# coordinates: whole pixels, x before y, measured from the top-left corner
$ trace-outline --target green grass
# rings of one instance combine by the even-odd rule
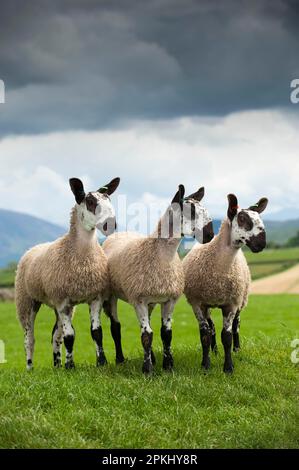
[[[299,262],[299,247],[294,248],[288,248],[270,249],[266,249],[259,253],[253,253],[247,249],[245,253],[248,263],[256,262],[263,263],[267,262],[271,262],[292,261]]]
[[[244,252],[251,271],[252,279],[257,279],[268,275],[277,273],[291,267],[295,264],[299,263],[299,247],[294,248],[267,249],[260,253],[255,254],[250,251],[245,249]],[[0,269],[0,287],[13,287],[14,282],[16,267],[15,263],[12,263],[12,266]]]
[[[289,248],[271,249],[267,249],[260,253],[253,253],[248,250],[244,250],[246,258],[248,262],[250,268],[251,274],[253,280],[257,279],[274,274],[275,274],[290,268],[299,262],[299,247],[297,248]]]
[[[219,356],[212,356],[212,368],[207,375],[201,372],[198,327],[191,310],[184,299],[180,300],[175,310],[173,328],[174,374],[161,371],[161,342],[159,337],[160,317],[158,310],[153,313],[154,347],[158,359],[154,375],[148,379],[141,374],[142,356],[138,324],[132,308],[122,303],[119,308],[123,327],[123,343],[128,362],[121,366],[114,366],[114,351],[107,318],[103,317],[104,343],[109,365],[99,369],[95,367],[94,347],[90,338],[87,307],[79,306],[74,322],[77,334],[75,345],[76,370],[52,370],[50,338],[55,315],[44,306],[37,316],[35,367],[34,372],[26,373],[22,342],[22,332],[15,318],[14,304],[0,304],[0,338],[5,342],[7,363],[0,366],[0,448],[7,448],[92,448],[144,448],[218,448],[239,447],[244,448],[299,447],[298,367],[290,361],[290,340],[299,337],[298,308],[298,296],[252,296],[247,309],[242,312],[241,338],[243,349],[235,358],[235,372],[233,376],[225,376],[222,371],[223,355],[221,344]],[[214,315],[219,340],[221,325],[221,313],[215,310]]]

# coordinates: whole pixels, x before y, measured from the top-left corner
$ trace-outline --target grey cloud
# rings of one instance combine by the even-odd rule
[[[299,77],[298,51],[299,45],[299,31],[297,27],[298,5],[294,0],[263,0],[250,2],[229,0],[221,2],[188,0],[112,1],[79,0],[18,2],[14,0],[0,5],[0,76],[6,83],[6,104],[0,106],[0,134],[19,133],[36,133],[72,129],[93,129],[119,126],[129,119],[173,118],[186,115],[201,116],[220,116],[239,110],[285,106],[292,106],[289,101],[289,85],[292,78]]]

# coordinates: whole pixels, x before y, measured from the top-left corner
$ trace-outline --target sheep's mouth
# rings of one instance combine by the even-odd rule
[[[116,230],[117,226],[115,218],[111,217],[113,218],[109,218],[100,226],[98,226],[104,234],[105,235],[107,236],[111,234]]]
[[[266,246],[266,236],[265,232],[261,232],[259,235],[251,237],[250,239],[246,241],[246,244],[250,249],[253,253],[257,253],[263,251],[263,250]]]

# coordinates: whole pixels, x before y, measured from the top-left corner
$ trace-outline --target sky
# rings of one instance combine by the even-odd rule
[[[223,1],[169,0],[108,0],[48,0],[20,2],[14,0],[0,3],[0,79],[5,83],[5,103],[0,105],[0,207],[29,213],[66,226],[73,198],[68,185],[68,177],[81,177],[88,190],[94,190],[116,176],[122,177],[118,194],[127,195],[129,202],[166,202],[171,200],[179,183],[185,183],[187,193],[191,193],[203,185],[206,189],[205,203],[214,217],[224,217],[226,209],[226,195],[231,192],[237,193],[241,207],[247,207],[263,196],[269,197],[268,219],[299,218],[299,104],[290,103],[291,81],[299,77],[299,6],[296,0]]]

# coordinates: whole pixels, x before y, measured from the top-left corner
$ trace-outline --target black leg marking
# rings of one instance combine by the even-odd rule
[[[53,364],[55,368],[57,368],[61,367],[61,354],[60,349],[62,340],[55,338],[55,337],[58,332],[58,321],[57,318],[52,331],[52,335],[53,355]],[[58,315],[57,313],[57,317],[58,319]]]
[[[233,371],[233,364],[231,356],[232,337],[232,333],[224,329],[223,328],[221,335],[221,337],[224,349],[225,355],[225,360],[223,370],[227,373],[232,373]]]
[[[64,343],[66,350],[66,359],[65,368],[67,369],[71,369],[75,367],[72,355],[75,336],[75,331],[74,334],[70,334],[65,336],[64,339]],[[74,332],[74,327],[73,330]]]
[[[222,342],[224,349],[225,354],[225,358],[223,370],[227,373],[232,373],[234,369],[231,355],[232,339],[232,325],[235,315],[231,306],[226,306],[222,308],[223,318],[223,327],[221,335]]]
[[[93,329],[91,327],[91,335],[95,343],[96,343],[97,353],[96,365],[98,366],[102,366],[108,363],[107,362],[103,348],[103,339],[102,326],[97,327],[99,328]]]
[[[162,324],[160,332],[161,332],[161,337],[163,344],[163,369],[166,370],[172,370],[173,366],[173,357],[171,352],[172,330],[171,328],[167,328],[163,323],[162,319]]]
[[[154,353],[152,349],[151,350],[151,360],[153,365],[157,364],[156,363],[156,358]]]
[[[209,351],[211,343],[211,334],[210,329],[208,325],[208,323],[202,323],[200,329],[200,335],[203,354],[202,359],[202,364],[201,364],[204,369],[207,370],[210,368],[210,364]]]
[[[110,320],[110,329],[112,337],[114,341],[116,353],[116,364],[119,364],[124,362],[125,360],[122,349],[121,338],[121,326],[120,322],[116,322],[111,315]]]
[[[218,350],[216,340],[216,334],[215,327],[214,323],[211,318],[208,318],[207,320],[209,325],[211,336],[211,349],[216,355],[218,352]]]
[[[148,374],[152,372],[151,350],[151,349],[153,338],[153,332],[144,331],[141,336],[141,340],[144,351],[144,360],[142,369],[143,373]]]
[[[233,335],[233,350],[234,352],[238,352],[240,349],[239,329],[240,327],[240,312],[237,312],[237,313],[233,321],[232,329]]]

